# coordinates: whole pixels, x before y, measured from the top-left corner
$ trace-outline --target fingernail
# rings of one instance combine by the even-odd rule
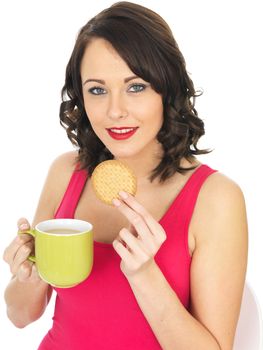
[[[117,199],[115,197],[112,201],[113,204],[117,207],[121,205],[121,202]]]
[[[30,227],[27,226],[29,225],[25,223],[23,224],[21,224],[20,227],[21,230],[26,230]]]
[[[121,198],[126,199],[128,198],[128,194],[124,191],[120,191],[119,194]]]

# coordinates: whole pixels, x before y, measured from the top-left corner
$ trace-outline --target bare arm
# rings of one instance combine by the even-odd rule
[[[4,260],[9,264],[11,272],[13,276],[5,291],[5,299],[7,307],[7,314],[9,318],[17,327],[22,328],[28,324],[36,320],[43,314],[52,294],[52,287],[39,278],[35,264],[27,260],[27,258],[33,247],[33,242],[31,236],[25,234],[21,234],[13,239],[9,246],[5,249],[4,256]],[[55,160],[51,166],[45,183],[39,201],[32,225],[33,228],[38,222],[49,219],[54,217],[56,207],[60,200],[66,187],[74,167],[75,152],[71,152],[61,156]],[[18,221],[18,228],[26,229],[25,224],[29,229],[30,225],[26,219],[23,218]]]
[[[114,247],[122,258],[122,269],[129,282],[140,307],[163,349],[167,350],[174,349],[231,350],[239,313],[246,269],[247,255],[247,227],[245,206],[242,192],[234,183],[220,174],[215,174],[209,178],[201,191],[191,225],[195,231],[196,245],[192,260],[191,271],[191,314],[184,308],[177,296],[170,286],[159,268],[155,263],[153,256],[159,248],[163,233],[151,216],[131,196],[117,207],[128,218],[139,234],[139,239],[125,230],[120,232],[121,239],[131,248],[129,252],[118,240],[114,242]]]
[[[39,279],[35,281],[21,282],[17,276],[14,276],[8,285],[5,291],[5,299],[7,307],[7,313],[8,317],[15,326],[19,328],[22,328],[36,320],[42,315],[50,299],[52,294],[52,290],[50,286],[44,282]]]

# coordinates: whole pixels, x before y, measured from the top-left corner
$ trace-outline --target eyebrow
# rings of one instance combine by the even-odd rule
[[[100,79],[97,79],[92,78],[85,80],[86,81],[82,84],[84,85],[88,82],[96,82],[102,84],[106,85],[105,84],[105,81]],[[129,77],[128,77],[124,79],[124,83],[126,83],[134,79],[140,78],[138,76],[134,75]]]

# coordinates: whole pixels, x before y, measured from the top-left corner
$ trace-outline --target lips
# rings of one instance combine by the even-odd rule
[[[138,128],[139,127],[121,127],[115,128],[116,127],[112,128],[106,129],[108,133],[113,139],[118,140],[124,140],[129,138],[133,135],[134,135]]]

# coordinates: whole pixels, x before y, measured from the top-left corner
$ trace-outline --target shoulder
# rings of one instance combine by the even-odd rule
[[[51,191],[54,191],[60,195],[59,190],[64,191],[76,167],[77,163],[77,156],[78,156],[77,152],[73,151],[71,152],[63,153],[53,160],[53,161],[50,166],[47,178],[49,185]]]
[[[193,217],[194,226],[199,238],[206,238],[210,236],[211,232],[224,236],[224,232],[229,232],[229,230],[224,227],[228,225],[233,227],[240,225],[244,227],[246,226],[246,214],[245,201],[243,192],[238,183],[224,174],[219,172],[215,172],[208,177],[201,188],[197,201]],[[234,230],[232,231],[238,234],[238,230]]]
[[[62,170],[68,172],[72,173],[72,172],[75,168],[77,163],[77,159],[78,153],[75,151],[71,151],[69,152],[63,153],[53,160],[52,164],[51,162],[50,170],[57,172],[62,171]]]
[[[37,223],[44,220],[48,219],[53,218],[56,209],[68,185],[71,176],[76,166],[77,162],[77,152],[67,152],[57,157],[51,164],[44,184],[34,218],[33,222],[33,226]]]
[[[219,172],[215,172],[208,177],[201,188],[199,198],[199,202],[205,205],[212,205],[212,207],[219,208],[226,205],[230,205],[237,202],[244,203],[244,196],[242,190],[237,182],[232,179],[224,174]]]

